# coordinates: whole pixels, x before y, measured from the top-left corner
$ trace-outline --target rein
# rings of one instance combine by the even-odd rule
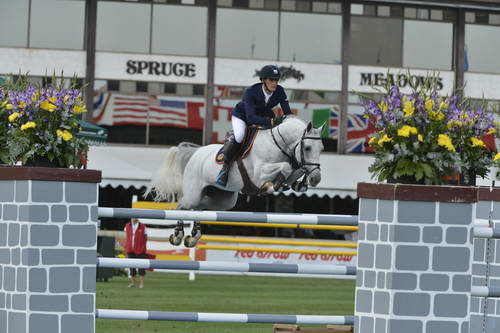
[[[280,145],[276,139],[273,130],[275,128],[271,128],[271,135],[273,140],[275,144],[278,148],[289,160],[291,165],[294,170],[302,169],[306,177],[310,174],[317,169],[320,169],[320,164],[316,163],[306,162],[304,154],[304,142],[306,139],[313,140],[321,140],[321,137],[314,137],[306,136],[307,128],[304,131],[300,139],[294,147],[290,154],[285,151]],[[295,152],[300,143],[300,157],[301,161],[299,162],[295,156]],[[283,137],[279,130],[279,126],[277,126],[276,129],[284,144],[286,145],[286,142]],[[310,172],[305,166],[315,166]]]

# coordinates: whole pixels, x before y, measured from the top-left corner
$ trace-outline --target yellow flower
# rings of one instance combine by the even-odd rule
[[[18,118],[20,114],[17,112],[15,112],[11,114],[8,118],[9,122],[13,122]]]
[[[72,139],[73,137],[73,136],[69,131],[65,130],[59,130],[59,128],[56,132],[57,136],[62,138],[64,141],[68,141]]]
[[[50,97],[49,100],[51,103],[55,103],[57,99],[56,97]]]
[[[402,128],[398,129],[398,136],[404,137],[408,137],[412,134],[416,134],[415,135],[418,133],[416,128],[411,126],[405,125]]]
[[[471,137],[470,140],[472,144],[473,147],[485,147],[485,143],[482,140],[475,137]]]
[[[384,146],[382,145],[386,142],[391,142],[392,140],[392,138],[390,138],[386,135],[388,134],[384,134],[383,138],[378,141],[378,145],[380,146]]]
[[[12,104],[11,105],[10,103],[6,105],[6,109],[8,109],[9,110],[14,108]]]
[[[21,130],[24,131],[30,128],[34,128],[36,127],[36,123],[31,121],[29,122],[27,122],[20,127]]]
[[[450,129],[454,126],[462,127],[463,125],[462,121],[458,120],[450,120],[447,125],[448,128]]]
[[[78,114],[83,113],[87,111],[85,106],[74,106],[73,110],[75,114]]]
[[[444,114],[440,112],[430,111],[427,113],[429,114],[429,118],[434,121],[439,121],[445,118]]]
[[[423,142],[423,138],[421,134],[418,134],[417,139],[418,137],[418,141]]]
[[[439,110],[442,111],[448,109],[449,105],[447,104],[443,101],[440,103]]]
[[[376,145],[377,143],[377,138],[375,137],[373,137],[369,140],[368,144],[371,145]]]
[[[447,135],[443,134],[439,134],[438,139],[438,145],[447,148],[449,151],[456,152],[456,150],[454,146],[453,145],[451,138]]]
[[[37,90],[34,94],[33,98],[32,98],[35,103],[38,99],[39,97],[39,94]]]
[[[500,159],[500,152],[497,152],[499,153],[495,153],[497,154],[495,155],[493,160],[495,160],[495,161]]]
[[[24,109],[26,105],[26,103],[24,102],[20,102],[18,106],[20,109]]]
[[[492,134],[496,133],[496,129],[492,127],[492,128],[489,129],[487,133],[488,134]]]
[[[64,100],[64,104],[66,104],[69,98],[69,96],[67,95],[65,95],[64,98],[63,102]]]
[[[428,97],[427,98],[425,104],[425,109],[427,112],[431,112],[434,104],[433,100]]]
[[[47,111],[52,112],[58,107],[53,104],[52,104],[47,101],[43,101],[40,105],[40,108]]]
[[[388,111],[388,105],[383,101],[381,102],[380,102],[378,106],[382,112],[384,112]]]
[[[415,110],[414,106],[412,101],[405,101],[404,104],[403,110],[405,114],[406,117],[408,117],[412,116]]]

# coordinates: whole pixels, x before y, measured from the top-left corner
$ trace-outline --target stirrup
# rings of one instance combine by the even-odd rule
[[[216,179],[216,184],[222,186],[222,187],[226,187],[228,179],[229,171],[230,170],[226,170],[222,169],[219,173]]]

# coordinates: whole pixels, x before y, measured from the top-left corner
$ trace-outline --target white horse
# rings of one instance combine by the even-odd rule
[[[239,192],[243,190],[245,185],[237,165],[234,163],[230,171],[226,188],[218,186],[215,181],[222,166],[215,163],[216,155],[222,145],[213,144],[201,147],[190,143],[182,143],[177,146],[169,149],[162,165],[153,179],[152,184],[148,192],[153,192],[157,201],[163,200],[172,201],[177,200],[179,204],[177,209],[194,210],[229,210],[235,206]],[[252,149],[242,161],[252,182],[263,193],[271,193],[278,190],[283,184],[284,179],[290,185],[303,175],[303,184],[308,182],[311,186],[315,186],[321,181],[321,175],[319,161],[323,146],[320,136],[322,129],[314,129],[312,125],[294,116],[288,116],[280,125],[270,129],[260,129],[256,135]],[[186,237],[184,244],[189,247],[194,247],[201,236],[199,223],[195,222],[191,236]],[[170,242],[175,245],[179,245],[184,237],[183,224],[180,220],[174,234],[170,238]]]

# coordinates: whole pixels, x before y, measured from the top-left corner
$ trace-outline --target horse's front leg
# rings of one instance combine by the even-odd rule
[[[267,193],[271,193],[280,189],[286,179],[292,174],[293,170],[289,163],[285,162],[280,162],[278,163],[268,163],[263,165],[260,169],[260,178],[263,183],[263,187]]]

